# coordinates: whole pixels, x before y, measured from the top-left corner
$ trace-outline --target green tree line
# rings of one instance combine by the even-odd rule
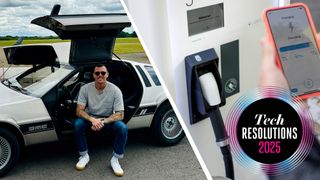
[[[22,36],[24,40],[33,40],[37,39],[35,40],[44,39],[59,39],[58,36],[25,36],[27,37],[23,36]],[[117,36],[122,38],[129,37],[137,37],[136,32],[134,31],[131,33],[125,32],[123,31]],[[0,40],[16,40],[20,37],[18,36],[12,36],[8,35],[6,36],[0,36]]]

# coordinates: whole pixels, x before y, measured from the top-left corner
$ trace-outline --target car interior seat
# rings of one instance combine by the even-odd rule
[[[80,80],[72,89],[71,91],[71,95],[73,98],[74,103],[76,100],[77,102],[77,100],[79,93],[81,87],[86,84],[92,81],[92,77],[91,72],[86,72],[83,74],[83,78],[81,79]]]
[[[92,78],[91,72],[84,72],[82,78],[79,78],[79,81],[74,86],[70,92],[71,95],[73,99],[72,100],[68,106],[64,105],[64,109],[63,113],[65,118],[64,119],[64,123],[63,127],[67,127],[67,129],[69,129],[73,127],[73,123],[76,117],[75,112],[77,104],[77,101],[80,89],[82,86],[92,81],[93,76]]]

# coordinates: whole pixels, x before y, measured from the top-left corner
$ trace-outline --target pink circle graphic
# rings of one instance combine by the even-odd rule
[[[229,134],[230,138],[230,143],[231,151],[235,160],[239,162],[243,167],[252,169],[255,172],[259,172],[263,171],[265,174],[273,176],[274,175],[278,175],[289,172],[301,164],[310,152],[313,142],[314,138],[313,134],[312,117],[304,102],[300,98],[292,97],[288,91],[284,89],[277,87],[265,87],[261,89],[256,89],[247,93],[239,98],[232,107],[227,115],[226,124],[227,133]],[[239,119],[243,111],[252,103],[265,98],[273,98],[278,99],[285,102],[291,106],[297,113],[301,121],[302,127],[302,138],[300,143],[297,149],[290,157],[285,160],[278,163],[270,164],[262,163],[257,161],[253,159],[244,152],[241,147],[238,140],[237,133],[237,127]]]

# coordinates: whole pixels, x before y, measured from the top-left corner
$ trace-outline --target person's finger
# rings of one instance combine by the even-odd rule
[[[100,120],[99,123],[99,128],[101,129],[104,125],[103,121]]]
[[[94,126],[97,131],[100,127],[99,123],[96,123]]]
[[[318,33],[316,39],[317,37],[318,47],[320,47],[320,33]]]
[[[99,130],[103,128],[104,124],[102,121],[99,121]]]
[[[271,43],[268,39],[265,38],[261,40],[262,52],[262,61],[260,70],[259,85],[260,87],[267,86],[272,86],[281,87],[286,89],[290,89],[285,78],[282,72],[278,67],[276,64],[274,48]]]
[[[101,125],[99,124],[97,124],[96,127],[97,130],[101,129]]]
[[[262,51],[262,62],[261,67],[262,71],[268,70],[270,69],[277,68],[275,61],[275,59],[274,50],[272,45],[268,39],[267,38],[263,38],[261,41]]]
[[[260,44],[262,48],[262,61],[260,67],[260,75],[259,86],[268,86],[274,83],[270,83],[272,77],[271,77],[276,68],[274,55],[273,51],[272,46],[267,38],[263,38],[260,43]]]
[[[91,128],[93,131],[97,131],[96,130],[95,126],[91,126]]]

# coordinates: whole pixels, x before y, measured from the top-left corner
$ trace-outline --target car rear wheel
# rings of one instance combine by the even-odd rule
[[[181,141],[184,136],[184,133],[182,128],[175,113],[170,105],[171,104],[164,104],[163,107],[162,105],[155,115],[151,129],[152,131],[153,136],[160,145],[169,146],[174,145]]]
[[[20,151],[20,149],[18,141],[15,135],[6,129],[0,128],[0,177],[2,177],[4,176],[13,168],[17,161],[19,157]]]

